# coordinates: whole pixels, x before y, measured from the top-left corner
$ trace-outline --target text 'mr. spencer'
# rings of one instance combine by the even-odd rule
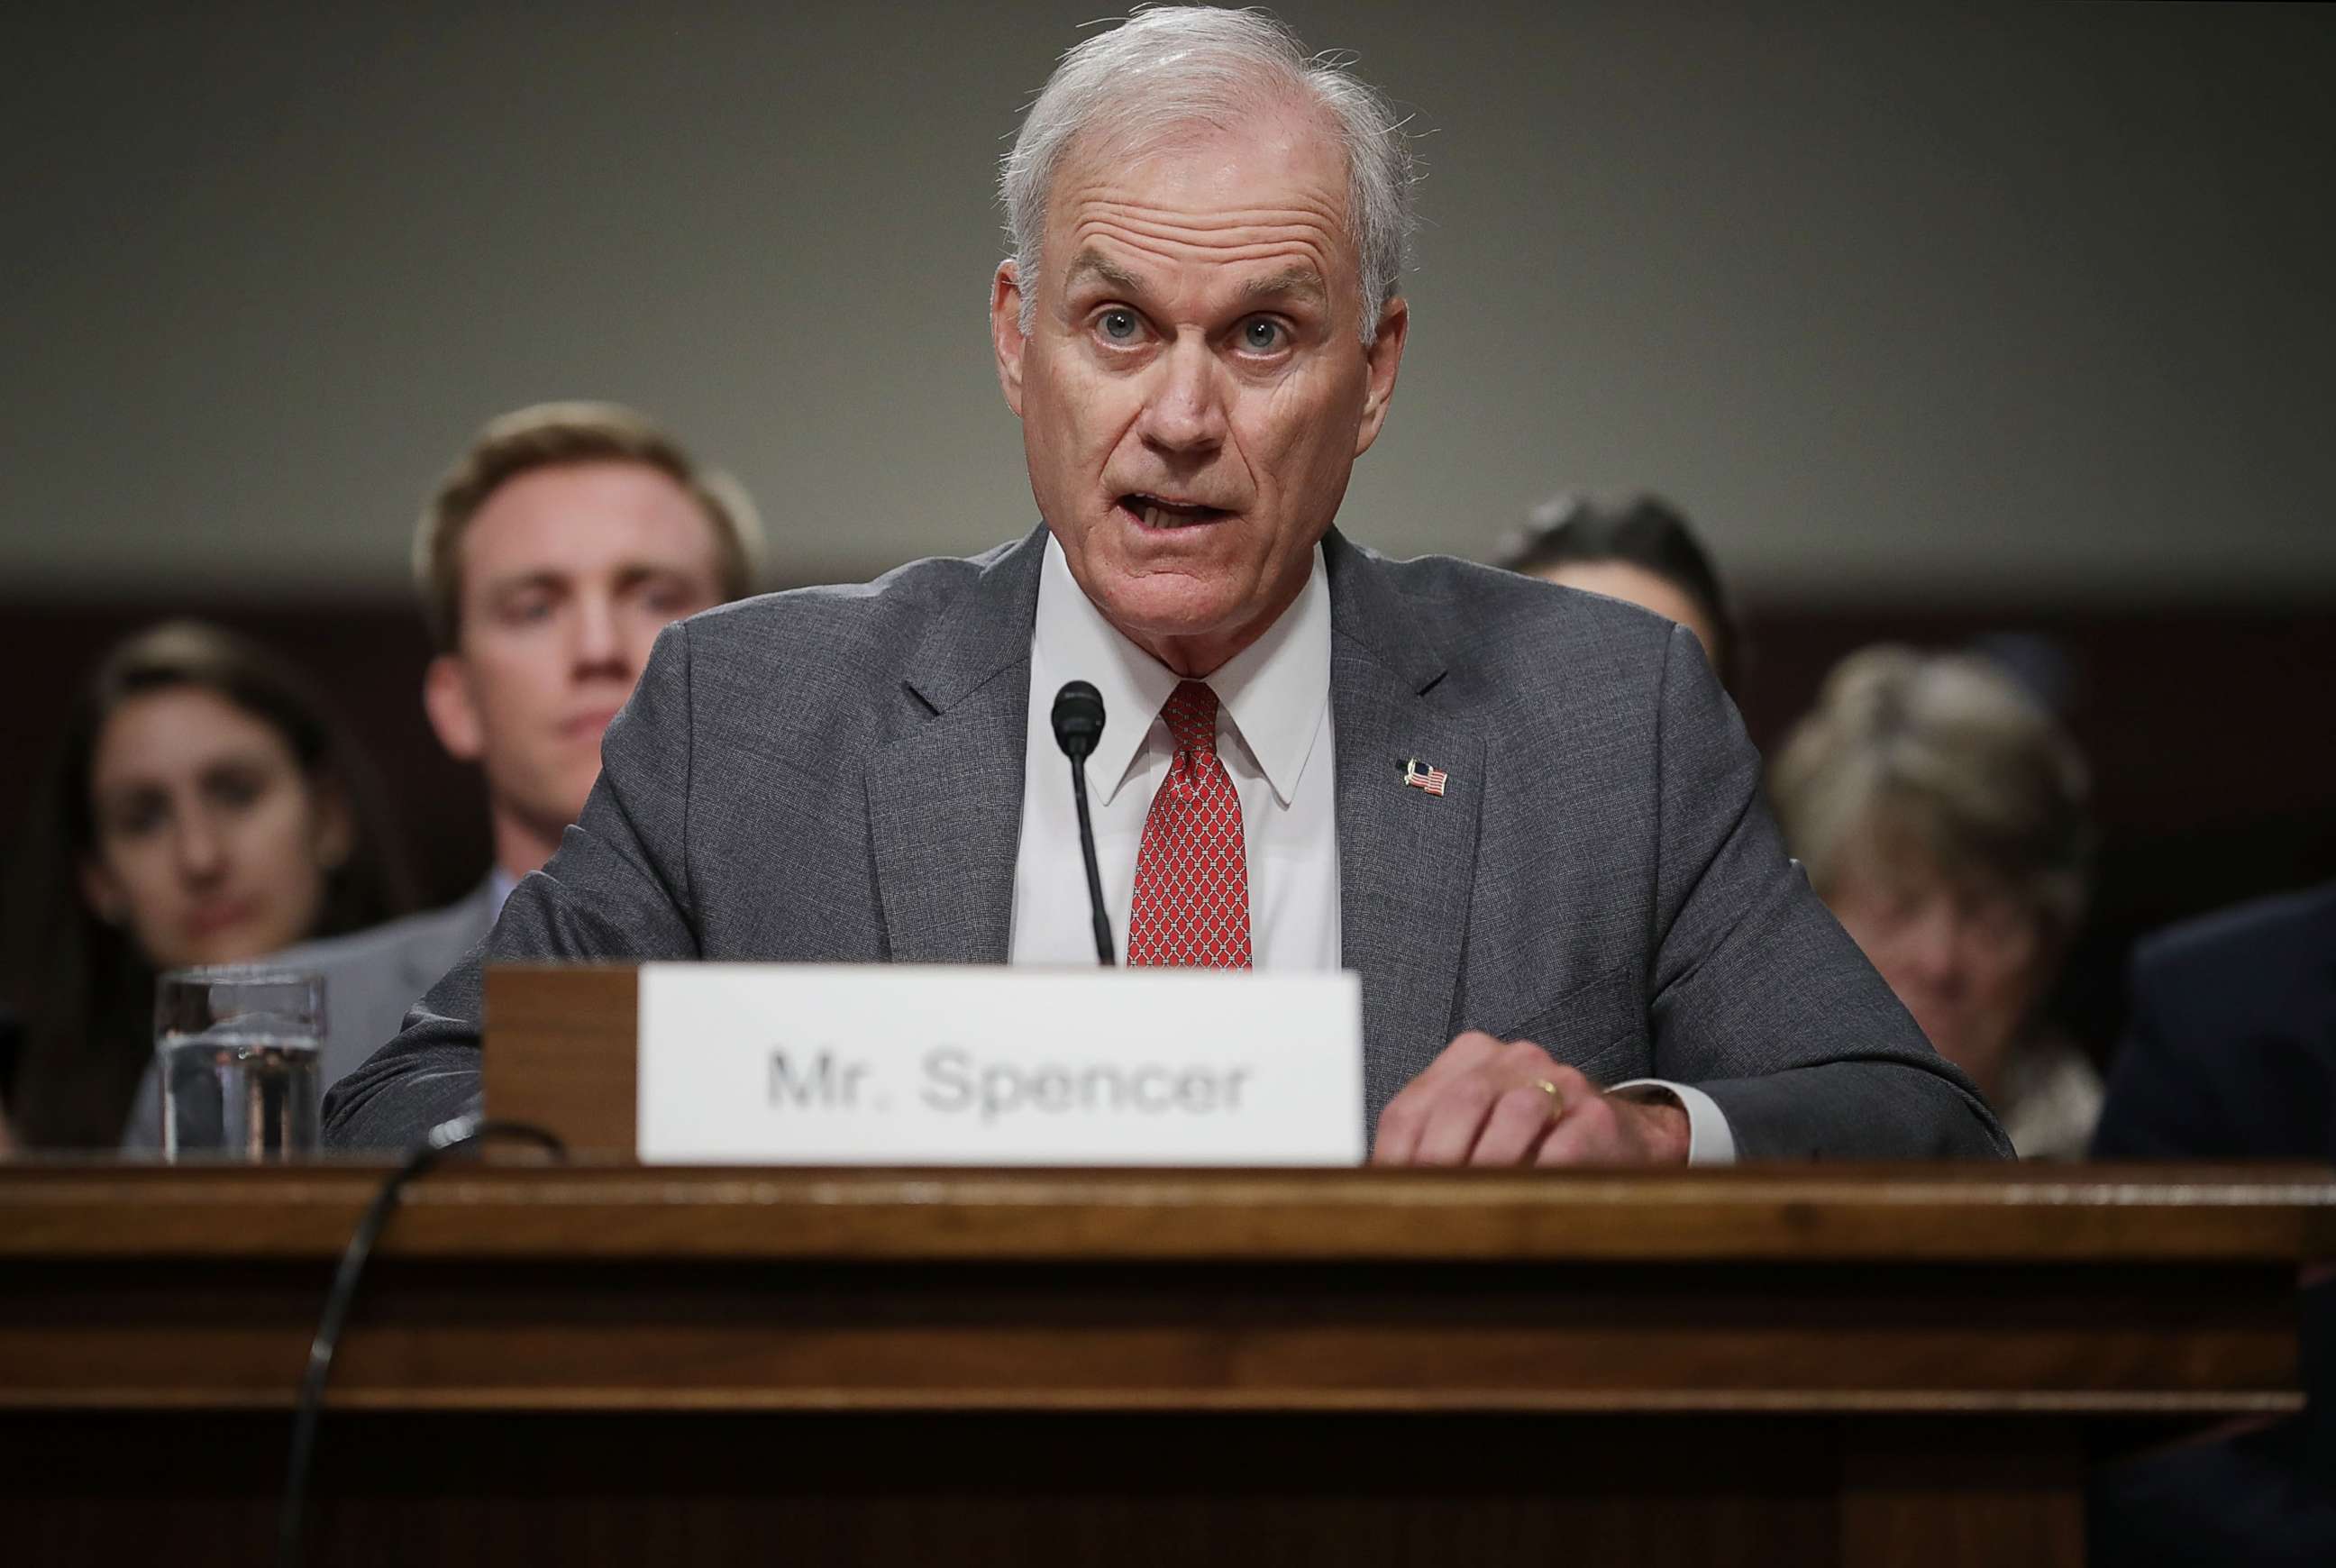
[[[946,1114],[974,1113],[985,1125],[1010,1115],[1085,1114],[1205,1115],[1238,1112],[1250,1068],[1136,1062],[1027,1065],[979,1060],[963,1047],[939,1045],[920,1057],[916,1093],[926,1108]],[[875,1082],[879,1065],[869,1060],[842,1060],[832,1048],[819,1048],[804,1059],[781,1047],[770,1051],[767,1094],[776,1109],[884,1112],[891,1099]]]

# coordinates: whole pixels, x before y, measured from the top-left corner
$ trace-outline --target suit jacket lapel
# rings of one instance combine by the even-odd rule
[[[1397,1089],[1414,1076],[1448,1043],[1474,880],[1479,808],[1486,781],[1482,741],[1427,699],[1446,668],[1441,655],[1374,560],[1332,531],[1324,542],[1333,607],[1332,686],[1343,965],[1362,975],[1366,1096],[1373,1116]],[[1404,784],[1404,764],[1412,757],[1449,774],[1441,797]]]
[[[992,557],[970,588],[946,609],[909,663],[902,698],[910,710],[903,736],[871,752],[864,781],[878,893],[892,961],[1003,963],[1009,958],[1014,875],[1021,820],[1031,638],[1045,537],[1043,527]]]

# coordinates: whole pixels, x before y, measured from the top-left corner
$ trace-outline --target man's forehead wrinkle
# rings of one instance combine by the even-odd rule
[[[1325,259],[1313,247],[1284,241],[1212,249],[1209,265],[1231,268],[1259,263],[1284,263],[1263,276],[1245,279],[1219,278],[1216,282],[1232,299],[1246,303],[1260,300],[1308,297],[1328,304],[1333,290],[1322,280]],[[1188,252],[1131,236],[1117,236],[1123,249],[1159,263],[1169,272],[1153,283],[1114,267],[1120,279],[1105,278],[1108,286],[1139,300],[1163,287],[1173,289],[1171,279],[1192,258]],[[1084,278],[1105,276],[1100,268],[1072,269],[1066,286],[1075,289]]]
[[[1308,261],[1318,273],[1341,251],[1344,235],[1333,225],[1310,219],[1310,214],[1281,209],[1228,220],[1196,224],[1151,219],[1147,211],[1096,207],[1080,214],[1071,237],[1081,258],[1092,255],[1107,261],[1096,242],[1101,240],[1164,257],[1182,245],[1197,248],[1229,259],[1249,259],[1267,256],[1291,256]]]
[[[1194,167],[1192,156],[1153,143],[1144,147],[1093,147],[1058,170],[1046,201],[1049,212],[1066,216],[1088,207],[1114,208],[1198,227],[1297,219],[1301,213],[1344,232],[1350,197],[1343,149],[1336,147],[1338,169],[1311,170],[1274,159],[1272,149],[1241,146],[1242,166],[1274,188],[1271,204],[1235,205],[1241,191],[1236,184],[1219,200],[1192,192],[1175,205],[1130,200],[1130,190],[1148,183],[1153,170],[1164,164],[1173,180],[1181,181]]]
[[[1209,243],[1202,247],[1212,259],[1241,261],[1277,258],[1297,258],[1308,271],[1327,248],[1312,236],[1287,235],[1236,241]],[[1115,248],[1170,260],[1183,260],[1186,248],[1176,243],[1186,237],[1175,234],[1098,226],[1082,236],[1091,242],[1099,239],[1112,243]],[[1128,283],[1137,281],[1125,266],[1114,263],[1106,267],[1072,268],[1074,274],[1085,269],[1104,276],[1107,281]]]
[[[1111,214],[1130,222],[1200,229],[1287,225],[1341,229],[1346,213],[1343,200],[1318,198],[1303,191],[1290,191],[1283,201],[1248,207],[1217,203],[1201,206],[1135,201],[1110,194],[1084,192],[1070,206],[1070,210]]]

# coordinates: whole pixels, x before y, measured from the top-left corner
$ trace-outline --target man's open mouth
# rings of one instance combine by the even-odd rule
[[[1117,506],[1145,529],[1173,530],[1211,522],[1231,515],[1226,510],[1193,502],[1173,500],[1145,492],[1132,492],[1118,499]]]

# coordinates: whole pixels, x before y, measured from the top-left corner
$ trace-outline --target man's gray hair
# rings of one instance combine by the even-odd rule
[[[1147,150],[1172,132],[1196,124],[1223,129],[1246,112],[1292,100],[1329,115],[1348,166],[1348,222],[1358,255],[1361,283],[1361,339],[1367,347],[1374,340],[1380,313],[1399,293],[1412,239],[1414,159],[1401,121],[1379,92],[1349,73],[1344,57],[1307,54],[1291,29],[1262,11],[1182,6],[1140,9],[1122,24],[1069,49],[1030,109],[1003,164],[1000,185],[1009,238],[1021,282],[1021,331],[1031,331],[1050,186],[1072,142],[1087,134],[1108,136],[1115,151]]]

